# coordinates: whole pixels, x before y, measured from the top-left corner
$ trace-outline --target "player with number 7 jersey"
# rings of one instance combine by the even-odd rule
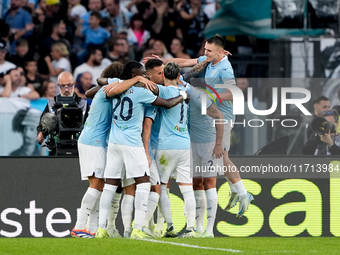
[[[99,224],[100,231],[105,235],[105,225],[112,196],[116,190],[125,172],[126,179],[134,178],[136,183],[135,204],[134,225],[131,238],[148,238],[142,231],[150,188],[149,177],[149,167],[141,136],[145,105],[150,104],[157,106],[168,108],[174,107],[188,97],[186,93],[172,98],[166,99],[156,96],[150,91],[144,88],[133,86],[122,93],[115,93],[114,88],[107,93],[108,97],[116,96],[113,106],[113,115],[107,155],[107,162],[104,176],[106,179],[100,203]],[[125,69],[132,69],[128,72],[135,75],[143,75],[145,71],[142,65],[136,61],[124,66],[122,77]]]

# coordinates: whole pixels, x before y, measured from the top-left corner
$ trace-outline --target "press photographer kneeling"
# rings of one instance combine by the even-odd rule
[[[78,155],[77,145],[77,141],[86,119],[88,115],[89,107],[86,100],[79,97],[74,91],[74,79],[71,73],[67,72],[61,72],[58,77],[58,84],[60,95],[54,97],[54,100],[49,100],[47,105],[40,119],[39,125],[37,129],[38,134],[37,139],[40,144],[45,140],[47,136],[49,137],[46,145],[49,151],[49,155]]]
[[[339,120],[339,116],[337,110],[331,110],[322,113],[321,117],[315,118],[311,124],[312,129],[314,133],[311,135],[303,147],[303,155],[340,155],[340,135],[337,131],[338,124]]]

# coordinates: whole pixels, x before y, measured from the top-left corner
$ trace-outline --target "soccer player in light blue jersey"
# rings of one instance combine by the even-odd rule
[[[191,151],[191,165],[193,174],[194,192],[196,203],[196,227],[197,233],[202,233],[201,237],[214,237],[213,228],[216,216],[217,206],[216,175],[217,176],[217,168],[223,168],[223,159],[222,161],[223,151],[222,141],[223,135],[223,124],[216,124],[216,131],[213,123],[213,119],[220,120],[224,118],[223,114],[222,114],[211,100],[207,100],[206,109],[207,115],[201,115],[202,105],[202,97],[204,92],[189,85],[187,89],[190,97],[189,111],[190,113],[190,129]],[[203,233],[203,228],[204,214],[207,209],[207,223],[205,231]]]
[[[236,85],[234,79],[234,75],[232,67],[228,59],[225,54],[231,54],[224,51],[225,43],[224,38],[218,35],[212,37],[207,39],[205,44],[204,51],[205,56],[203,56],[197,59],[171,59],[163,60],[164,62],[175,61],[182,67],[192,66],[204,60],[210,62],[206,69],[205,76],[205,83],[214,88],[216,84],[222,84],[225,82]],[[247,191],[244,186],[238,171],[234,172],[230,172],[226,171],[225,174],[231,189],[231,196],[227,205],[225,208],[226,211],[232,208],[239,202],[239,210],[237,216],[239,218],[248,210],[249,204],[253,201],[253,196],[249,193]],[[236,167],[230,159],[229,160],[228,152],[230,148],[230,133],[232,128],[229,121],[234,120],[232,101],[233,99],[232,93],[228,90],[219,88],[216,89],[222,101],[222,105],[220,104],[217,105],[219,109],[223,114],[225,119],[229,122],[225,124],[223,143],[224,152],[223,158],[224,164],[228,169],[236,169]],[[143,62],[149,60],[146,57]]]
[[[111,129],[114,135],[110,135],[107,156],[107,163],[104,176],[106,180],[100,202],[99,223],[99,228],[95,237],[105,237],[106,233],[105,228],[110,204],[112,197],[116,190],[124,173],[122,170],[125,169],[126,179],[134,178],[136,183],[134,225],[133,230],[131,234],[131,238],[146,238],[148,237],[142,230],[148,198],[150,190],[149,175],[149,167],[141,137],[143,116],[144,116],[144,108],[146,104],[151,104],[167,108],[171,108],[181,102],[187,97],[186,92],[169,99],[165,99],[156,96],[146,89],[138,87],[131,87],[118,96],[115,87],[108,91],[107,96],[117,96],[117,102],[113,107],[113,121]],[[132,73],[132,69],[139,70],[140,74],[144,70],[142,65],[137,62],[134,62],[129,66],[130,70],[123,70],[122,79],[124,76],[124,71]]]
[[[111,126],[112,114],[112,98],[107,99],[102,86],[98,86],[87,119],[78,141],[79,160],[82,180],[89,180],[90,187],[88,188],[83,197],[75,226],[71,233],[71,236],[82,238],[92,238],[97,230],[98,224],[98,216],[96,212],[96,201],[99,202],[100,192],[102,191],[104,183],[103,177],[106,160],[107,138]],[[103,71],[102,77],[106,79],[107,69],[111,69],[112,77],[119,77],[123,67],[122,63],[116,62]],[[118,78],[109,79],[110,83],[118,80]],[[89,222],[89,229],[86,231],[86,223]]]
[[[167,223],[167,231],[165,234],[169,233],[174,235],[177,234],[174,228],[172,220],[169,197],[166,191],[166,186],[172,172],[176,170],[176,180],[179,184],[180,191],[183,195],[185,206],[184,211],[187,221],[187,232],[181,237],[197,237],[194,230],[195,214],[195,201],[192,184],[192,179],[190,175],[190,141],[187,123],[187,115],[188,103],[182,102],[181,104],[169,110],[161,109],[161,125],[159,133],[157,148],[155,157],[158,170],[159,170],[161,182],[161,188],[160,207],[165,219]],[[164,68],[164,86],[158,86],[160,96],[166,98],[170,98],[179,94],[182,90],[178,85],[178,81],[180,73],[180,68],[178,64],[173,62],[168,62]]]

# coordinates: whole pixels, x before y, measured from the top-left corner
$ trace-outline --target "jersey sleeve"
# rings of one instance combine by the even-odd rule
[[[204,93],[204,92],[191,86],[190,87],[189,93],[190,97],[190,101],[189,103],[193,105],[195,107],[201,109],[202,105],[202,97]],[[208,109],[212,104],[213,103],[209,95],[206,95],[206,109]]]
[[[144,116],[145,117],[152,119],[154,122],[155,120],[157,115],[158,109],[158,107],[151,105],[149,105],[148,107],[147,105]]]
[[[115,82],[119,80],[118,78],[108,78],[108,84]]]
[[[150,104],[156,101],[157,97],[158,96],[156,96],[150,91],[145,88],[138,88],[139,94],[139,96],[140,102],[148,104]]]
[[[205,59],[206,61],[206,56],[200,56],[198,59],[198,63],[200,63],[204,61]]]

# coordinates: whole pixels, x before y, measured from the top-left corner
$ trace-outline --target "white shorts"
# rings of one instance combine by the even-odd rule
[[[231,130],[232,130],[231,124],[229,122],[224,124],[224,128],[222,144],[224,152],[225,151],[229,151],[230,149]]]
[[[215,146],[215,142],[207,143],[195,143],[191,142],[191,171],[192,177],[200,177],[207,178],[216,177],[218,172],[223,172],[223,158],[217,159],[213,156],[211,156]]]
[[[81,177],[82,180],[87,180],[88,178],[89,177],[94,175],[97,178],[103,179],[104,177],[104,173],[106,162],[106,148],[102,147],[92,146],[84,144],[78,142],[79,161],[80,165]]]
[[[150,176],[150,172],[147,159],[145,152],[144,147],[136,147],[109,143],[108,147],[107,156],[107,162],[104,177],[111,179],[123,179],[124,175],[124,171],[123,167],[125,167],[126,179],[133,178],[143,177],[145,175]]]
[[[190,176],[190,150],[156,150],[155,158],[160,177],[161,183],[167,183],[170,177],[172,172],[175,171],[176,173],[176,181],[179,183],[183,183],[192,184],[192,179]]]
[[[155,160],[152,160],[152,164],[150,168],[150,180],[151,186],[153,186],[157,184],[160,184],[160,179],[158,170],[156,164]],[[125,173],[124,176],[122,180],[122,186],[123,188],[131,185],[135,183],[135,180],[133,178],[127,179],[126,178]]]

